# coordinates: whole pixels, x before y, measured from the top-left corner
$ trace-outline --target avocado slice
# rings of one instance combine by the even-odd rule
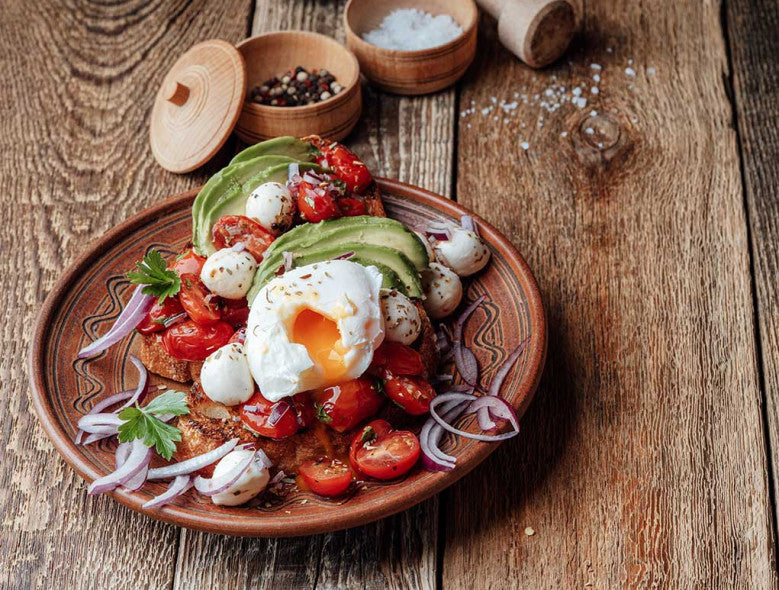
[[[244,215],[246,201],[251,192],[261,184],[272,181],[284,183],[287,179],[289,163],[297,162],[301,170],[323,170],[320,166],[281,155],[265,155],[228,166],[210,178],[196,198],[193,207],[193,242],[196,253],[206,257],[215,251],[211,238],[211,228],[220,217],[231,214]]]
[[[270,155],[278,155],[287,156],[296,160],[312,162],[315,156],[319,155],[319,150],[311,144],[292,136],[283,136],[258,143],[247,148],[238,154],[231,160],[230,165],[254,159],[261,156]]]
[[[293,267],[295,268],[322,261],[335,259],[349,252],[355,253],[347,260],[366,266],[376,266],[384,278],[383,287],[388,288],[394,288],[411,297],[421,297],[423,292],[418,271],[406,256],[397,250],[384,246],[354,242],[348,242],[335,245],[317,245],[303,251],[297,250],[293,252]],[[258,291],[274,277],[278,266],[269,266],[263,262],[255,276],[249,296],[249,300],[253,299],[254,294]]]
[[[408,229],[401,223],[393,219],[370,216],[356,216],[323,221],[316,224],[309,223],[298,226],[276,239],[266,252],[264,260],[258,272],[262,272],[265,266],[275,269],[283,263],[282,253],[286,251],[297,253],[309,252],[312,247],[322,248],[346,242],[354,242],[388,247],[399,251],[407,257],[419,272],[428,267],[429,260],[427,250],[418,235]]]

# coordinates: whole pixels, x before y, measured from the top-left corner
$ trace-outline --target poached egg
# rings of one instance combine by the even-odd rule
[[[273,402],[306,390],[324,387],[361,376],[369,367],[375,350],[384,338],[380,298],[382,276],[376,267],[365,267],[347,260],[332,260],[308,265],[291,270],[269,282],[256,296],[248,318],[245,346],[251,372],[264,397]]]

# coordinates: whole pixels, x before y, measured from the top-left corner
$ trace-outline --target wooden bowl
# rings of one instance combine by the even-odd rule
[[[135,387],[138,375],[128,356],[137,352],[140,338],[135,333],[93,359],[77,360],[77,351],[110,327],[127,301],[133,287],[124,275],[152,244],[167,257],[174,257],[191,238],[191,208],[197,188],[160,203],[140,213],[100,237],[66,270],[48,297],[38,318],[29,358],[31,398],[43,428],[59,453],[88,482],[114,470],[115,438],[84,446],[74,444],[77,420],[107,394]],[[182,526],[217,533],[247,536],[285,536],[313,534],[361,525],[411,507],[443,489],[464,476],[498,447],[498,443],[485,443],[458,437],[446,440],[442,450],[457,457],[457,466],[453,471],[433,473],[417,467],[401,479],[387,482],[369,481],[345,497],[327,500],[300,489],[281,499],[258,498],[243,506],[231,508],[214,505],[205,497],[190,491],[162,509],[142,509],[143,503],[167,488],[165,482],[149,482],[136,493],[119,488],[109,494],[119,502],[148,516]],[[524,413],[539,382],[545,359],[547,338],[544,309],[533,273],[513,245],[486,221],[474,216],[493,257],[485,270],[467,280],[465,297],[470,301],[485,293],[488,298],[467,324],[464,338],[479,359],[483,381],[489,382],[515,345],[529,336],[527,348],[505,380],[501,393],[517,410],[519,418]],[[378,179],[389,216],[408,224],[423,225],[442,218],[456,221],[467,212],[462,206],[425,190],[389,180]],[[160,376],[150,375],[151,389],[165,382]],[[522,440],[510,440],[507,444],[522,444]],[[495,464],[493,469],[513,468]],[[86,485],[79,490],[86,496]],[[85,497],[78,501],[95,502]]]
[[[436,92],[454,83],[463,75],[475,56],[477,32],[478,12],[473,0],[389,0],[378,2],[371,0],[349,0],[344,15],[347,47],[356,55],[363,74],[381,89],[393,93],[405,95],[416,95]],[[404,8],[415,8],[423,10],[433,15],[448,14],[462,27],[463,33],[455,39],[443,45],[427,49],[414,51],[402,51],[380,48],[363,40],[362,35],[378,27],[386,15],[395,10]]]
[[[316,134],[338,140],[343,138],[353,129],[361,114],[362,102],[358,62],[352,53],[330,37],[314,33],[301,31],[278,31],[264,34],[249,38],[238,44],[237,48],[244,58],[247,74],[247,96],[252,88],[264,81],[299,65],[309,69],[328,69],[344,88],[340,93],[322,102],[304,106],[286,107],[263,105],[245,100],[234,132],[245,142],[252,144],[262,140],[285,135],[300,137],[312,134]]]

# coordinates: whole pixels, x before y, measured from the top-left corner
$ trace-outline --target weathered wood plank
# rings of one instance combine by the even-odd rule
[[[460,108],[477,108],[459,123],[457,198],[502,228],[526,255],[539,280],[549,315],[549,358],[543,385],[523,422],[524,432],[443,497],[446,535],[442,585],[449,588],[542,587],[769,587],[776,584],[750,284],[747,236],[736,141],[730,107],[723,84],[728,65],[717,2],[586,2],[585,32],[570,59],[543,73],[529,71],[498,47],[491,20],[483,22],[479,61],[461,93]],[[556,82],[569,92],[583,81],[584,108],[565,103],[551,113],[539,104],[546,100],[552,109],[559,99],[544,92]],[[516,109],[480,115],[492,98],[520,101]]]
[[[217,582],[221,587],[296,588],[433,588],[436,581],[436,549],[438,501],[434,499],[402,514],[371,525],[337,533],[306,538],[269,540],[231,539],[187,532],[182,535],[175,587],[209,586]],[[376,174],[397,178],[449,196],[451,189],[454,124],[454,91],[450,90],[430,97],[408,98],[388,96],[364,86],[365,110],[363,118],[347,142]],[[257,2],[253,25],[253,33],[289,28],[311,30],[334,36],[343,42],[342,13],[345,2],[315,2],[302,0],[280,3],[263,0]]]
[[[776,279],[779,274],[779,171],[779,72],[776,59],[779,54],[779,5],[775,2],[746,2],[742,0],[730,0],[726,3],[728,38],[733,71],[732,79],[740,140],[740,147],[747,204],[759,328],[759,336],[773,481],[774,499],[779,480],[779,315],[779,292]],[[775,505],[775,519],[779,518]]]
[[[203,182],[208,173],[178,178],[158,168],[148,146],[148,117],[156,89],[166,71],[181,52],[194,42],[214,36],[236,40],[244,34],[251,4],[243,0],[209,5],[202,1],[136,1],[105,3],[25,1],[4,1],[0,21],[0,63],[5,79],[0,96],[0,188],[7,206],[0,208],[0,278],[0,303],[7,312],[0,333],[2,387],[0,401],[0,586],[11,588],[51,586],[72,588],[163,587],[172,582],[178,530],[131,512],[109,499],[87,497],[85,483],[69,469],[42,433],[29,405],[25,359],[37,309],[59,275],[89,240],[153,202]]]

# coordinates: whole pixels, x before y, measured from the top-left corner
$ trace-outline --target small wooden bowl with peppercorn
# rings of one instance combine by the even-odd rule
[[[315,134],[339,140],[348,135],[359,119],[362,108],[362,100],[357,59],[350,51],[331,38],[319,34],[301,31],[278,31],[249,38],[236,45],[246,64],[248,86],[247,95],[234,131],[243,141],[252,144],[262,140],[284,135],[303,136]]]

